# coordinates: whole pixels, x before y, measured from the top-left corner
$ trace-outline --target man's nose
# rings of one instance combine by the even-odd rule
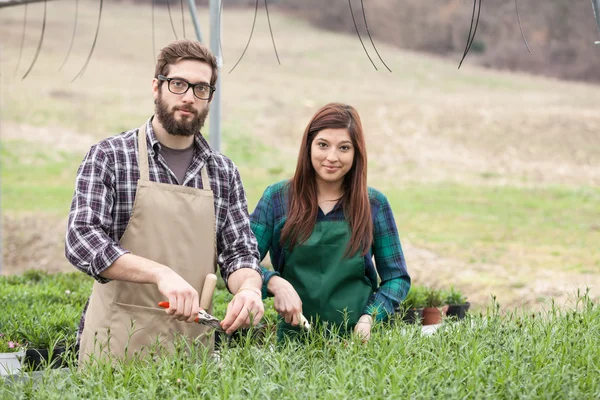
[[[182,100],[188,103],[192,103],[196,100],[195,99],[192,88],[189,88],[182,96]]]

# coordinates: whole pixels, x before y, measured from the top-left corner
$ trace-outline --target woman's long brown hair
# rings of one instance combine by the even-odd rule
[[[351,138],[355,151],[352,167],[344,177],[343,185],[344,193],[341,201],[345,217],[349,224],[351,232],[351,237],[346,250],[346,256],[351,257],[360,250],[363,256],[369,251],[373,238],[373,225],[367,185],[367,160],[366,147],[360,118],[356,110],[348,105],[337,103],[330,103],[318,110],[306,128],[303,137],[295,174],[289,185],[288,214],[287,219],[282,231],[281,238],[282,246],[286,245],[290,252],[298,244],[305,242],[310,236],[316,223],[318,210],[316,174],[311,161],[311,145],[318,132],[324,129],[347,129]]]

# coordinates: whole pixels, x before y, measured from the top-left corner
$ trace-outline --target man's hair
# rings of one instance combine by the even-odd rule
[[[218,70],[216,58],[208,48],[200,42],[187,39],[181,39],[171,43],[160,51],[157,60],[154,77],[156,78],[160,75],[168,76],[169,70],[169,66],[183,60],[194,60],[204,62],[211,66],[212,70],[212,74],[210,84],[215,86],[218,76]]]

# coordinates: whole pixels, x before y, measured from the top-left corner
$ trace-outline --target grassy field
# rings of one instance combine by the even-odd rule
[[[262,399],[360,398],[369,399],[410,397],[416,399],[504,398],[519,399],[562,398],[595,399],[600,395],[597,360],[600,354],[593,336],[600,334],[598,307],[589,303],[580,303],[580,312],[549,311],[550,322],[539,315],[535,318],[518,316],[501,319],[493,313],[487,317],[475,317],[459,324],[450,324],[431,337],[421,335],[419,327],[401,326],[376,331],[367,346],[356,341],[328,340],[315,340],[304,343],[289,343],[280,347],[256,346],[245,343],[222,351],[220,361],[212,360],[202,350],[194,349],[189,355],[182,346],[176,357],[156,357],[153,362],[99,363],[83,370],[73,368],[65,373],[48,370],[36,381],[19,381],[0,384],[0,396],[17,399],[138,398],[179,398]]]
[[[494,292],[502,304],[540,306],[551,298],[564,299],[578,287],[592,286],[592,295],[600,295],[600,206],[600,115],[596,112],[600,99],[600,87],[478,69],[465,65],[458,71],[454,63],[378,45],[380,52],[394,73],[373,70],[355,37],[319,31],[291,17],[272,12],[272,24],[282,65],[277,65],[265,16],[260,14],[248,52],[234,71],[229,73],[244,48],[251,28],[253,11],[224,8],[223,151],[239,165],[247,190],[251,211],[267,184],[291,176],[302,130],[316,109],[330,100],[352,103],[362,116],[368,144],[370,184],[383,190],[393,206],[411,273],[416,281],[442,285],[454,282],[467,292],[471,301],[483,307]],[[84,76],[71,83],[89,52],[97,16],[97,2],[81,0],[78,33],[69,61],[58,71],[66,55],[73,26],[73,3],[50,2],[46,35],[38,63],[26,79],[21,79],[34,54],[41,25],[42,3],[29,6],[25,46],[19,63],[23,7],[0,9],[0,100],[2,107],[2,198],[4,230],[5,270],[12,273],[40,265],[51,270],[70,269],[62,255],[61,242],[76,170],[88,146],[98,139],[139,126],[152,112],[150,82],[154,67],[150,7],[107,2],[95,53]],[[165,8],[156,10],[155,52],[174,38]],[[200,9],[202,27],[207,34],[207,9]],[[191,22],[186,18],[186,34],[193,32]],[[181,35],[181,21],[176,20],[177,33]]]
[[[265,333],[256,340],[250,335],[224,342],[216,357],[212,357],[200,346],[177,345],[175,355],[159,355],[155,348],[153,358],[108,362],[95,362],[77,367],[73,354],[62,353],[68,367],[61,370],[48,368],[34,375],[19,375],[5,379],[0,376],[0,399],[23,399],[138,398],[285,399],[344,398],[379,399],[386,398],[443,399],[486,398],[534,399],[546,398],[595,399],[600,395],[599,367],[600,351],[596,341],[600,331],[600,307],[584,293],[579,293],[566,309],[553,305],[543,312],[512,312],[504,314],[495,302],[481,313],[474,313],[459,321],[446,320],[432,335],[423,334],[420,325],[408,325],[394,319],[390,325],[377,325],[369,342],[363,344],[355,338],[325,334],[315,326],[308,336],[298,341],[277,342],[274,333],[275,314],[270,307],[263,320]],[[37,271],[29,271],[18,276],[0,277],[0,295],[14,299],[0,316],[0,345],[9,338],[32,348],[58,345],[72,344],[81,306],[85,301],[93,279],[78,273],[46,275]],[[222,318],[229,295],[224,290],[217,290],[214,315]],[[31,316],[31,308],[39,311]]]

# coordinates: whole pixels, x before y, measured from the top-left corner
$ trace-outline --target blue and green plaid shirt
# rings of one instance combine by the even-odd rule
[[[407,270],[396,225],[391,208],[387,199],[382,193],[373,188],[369,188],[369,196],[374,230],[372,247],[365,257],[365,273],[375,289],[368,301],[363,313],[374,316],[376,321],[382,321],[391,315],[408,293],[411,283]],[[256,236],[260,253],[261,261],[269,251],[274,271],[262,267],[264,279],[263,292],[263,298],[272,295],[266,289],[269,278],[278,274],[285,261],[284,251],[280,244],[280,236],[286,220],[288,204],[287,197],[289,181],[283,181],[268,187],[250,217],[252,230]],[[338,205],[330,213],[325,214],[319,209],[317,221],[337,221],[345,219],[343,209]],[[378,287],[377,274],[381,280]],[[347,242],[339,245],[347,246]]]

